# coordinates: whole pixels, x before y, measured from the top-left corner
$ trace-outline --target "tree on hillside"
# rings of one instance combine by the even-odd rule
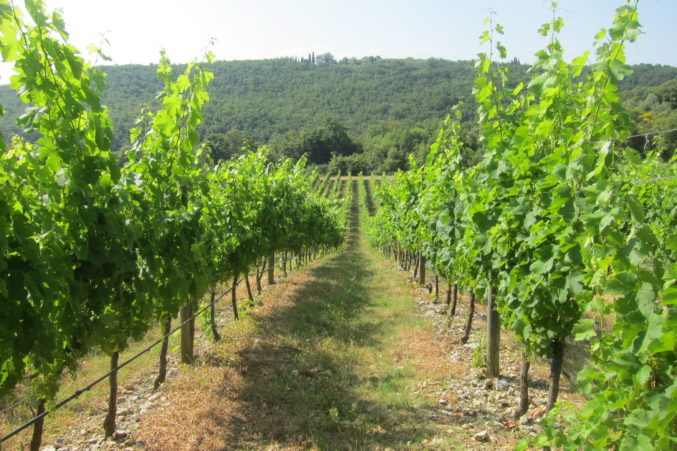
[[[225,160],[229,160],[245,153],[247,149],[256,148],[258,145],[254,139],[238,129],[232,129],[224,134],[212,134],[206,137],[204,143],[208,153],[214,163]]]
[[[334,119],[327,119],[323,126],[309,130],[304,130],[299,133],[288,133],[271,140],[271,146],[273,150],[273,159],[279,159],[290,158],[297,159],[304,155],[308,156],[308,161],[313,164],[328,164],[333,155],[348,156],[362,151],[362,147],[351,138],[346,127]]]
[[[366,159],[366,155],[363,153],[358,153],[347,156],[334,155],[327,166],[327,171],[331,174],[335,174],[339,172],[342,174],[360,174],[358,173],[369,174],[374,173],[374,166]]]
[[[323,63],[332,64],[336,63],[336,61],[334,57],[330,52],[327,52],[316,56],[314,62],[319,63]]]
[[[372,172],[380,173],[384,172],[391,173],[408,168],[408,155],[413,155],[416,161],[421,162],[425,157],[428,148],[435,135],[435,131],[439,126],[439,121],[432,120],[424,122],[402,121],[382,121],[371,126],[361,141],[364,148],[364,159],[369,165]]]

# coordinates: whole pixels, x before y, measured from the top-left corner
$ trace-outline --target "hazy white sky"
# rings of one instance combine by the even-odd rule
[[[104,35],[110,44],[103,48],[116,64],[157,62],[160,48],[165,48],[173,62],[184,62],[200,57],[211,38],[217,40],[212,50],[218,59],[257,59],[331,52],[336,58],[368,56],[461,59],[473,59],[480,50],[477,37],[483,29],[483,22],[492,7],[497,14],[495,19],[505,27],[506,34],[503,38],[510,56],[528,62],[545,41],[536,32],[539,26],[550,19],[549,2],[542,0],[232,0],[47,0],[48,8],[62,8],[73,45],[83,50],[91,43],[98,45]],[[627,52],[630,63],[657,63],[677,66],[677,26],[677,0],[639,0],[639,11],[645,34]],[[623,0],[560,0],[559,10],[567,25],[561,37],[569,58],[590,48],[595,33],[601,28],[610,25],[615,7],[622,4]],[[0,83],[7,83],[6,72],[0,74]]]

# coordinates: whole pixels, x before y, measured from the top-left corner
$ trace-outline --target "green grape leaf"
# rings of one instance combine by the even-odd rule
[[[574,327],[572,331],[577,341],[584,340],[588,340],[596,336],[596,333],[594,329],[594,320],[585,318],[587,319],[581,319]]]

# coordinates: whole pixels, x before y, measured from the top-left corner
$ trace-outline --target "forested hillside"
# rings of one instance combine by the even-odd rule
[[[474,76],[473,61],[454,62],[443,60],[396,60],[373,57],[361,59],[346,60],[341,63],[320,63],[298,62],[288,58],[257,61],[216,62],[209,69],[216,75],[210,90],[211,101],[205,112],[205,122],[202,127],[203,136],[238,129],[262,142],[266,142],[274,135],[321,125],[327,117],[336,118],[354,134],[365,132],[368,126],[381,120],[404,119],[417,121],[444,117],[450,106],[465,98],[470,98],[470,89]],[[101,67],[108,75],[104,102],[109,106],[117,131],[115,145],[120,148],[127,140],[122,131],[128,130],[144,105],[150,105],[161,86],[155,76],[156,66],[122,65]],[[0,87],[0,102],[10,110],[2,124],[5,130],[12,124],[18,103],[7,86]]]
[[[289,58],[253,61],[218,61],[209,67],[216,77],[209,89],[211,101],[206,105],[200,133],[203,139],[211,139],[216,152],[228,156],[246,140],[253,144],[271,143],[274,150],[282,156],[294,156],[300,152],[317,153],[317,148],[333,147],[337,155],[361,154],[359,158],[337,159],[333,169],[392,171],[405,166],[407,154],[426,148],[433,140],[435,131],[452,106],[461,102],[464,121],[474,123],[476,106],[471,92],[475,74],[473,61],[364,58],[335,61],[330,57],[299,61]],[[161,85],[155,76],[156,65],[122,65],[101,67],[108,74],[104,102],[109,107],[114,126],[113,149],[120,149],[129,142],[128,132],[144,107],[150,108]],[[632,90],[632,102],[638,109],[637,118],[658,104],[644,101],[649,89],[677,79],[677,67],[644,64],[633,67],[635,74],[625,80],[620,89]],[[8,110],[0,122],[0,127],[6,139],[19,131],[15,120],[24,110],[8,86],[0,86],[0,103]],[[526,79],[527,66],[515,61],[508,65],[516,80]],[[317,164],[326,163],[330,156],[328,151],[310,161]],[[662,104],[659,125],[671,123]],[[654,125],[645,114],[642,130]],[[330,142],[343,141],[348,147],[338,148]],[[353,141],[347,144],[344,133]]]

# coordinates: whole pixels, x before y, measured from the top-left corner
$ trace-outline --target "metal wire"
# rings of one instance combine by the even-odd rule
[[[649,179],[641,180],[627,182],[625,183],[635,184],[644,183],[648,182],[659,181],[677,178],[677,174],[673,176],[669,176],[659,177]]]
[[[677,131],[677,128],[672,128],[674,129],[669,129],[661,130],[650,132],[632,135],[631,135],[625,138],[628,139],[636,137],[648,136],[657,134],[673,132]]]
[[[11,410],[20,404],[21,404],[35,395],[32,393],[27,396],[15,402],[1,411],[0,410],[0,414],[4,414]]]

